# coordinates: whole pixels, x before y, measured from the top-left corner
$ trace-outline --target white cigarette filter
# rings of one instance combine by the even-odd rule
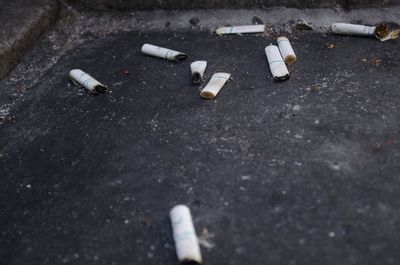
[[[295,63],[297,60],[297,58],[291,45],[288,39],[288,38],[281,36],[282,37],[278,37],[277,41],[280,53],[285,63],[290,64],[288,65]]]
[[[74,69],[70,71],[70,77],[73,82],[82,86],[89,90],[90,92],[95,93],[105,93],[107,89],[107,87],[92,77],[88,74],[79,69]]]
[[[177,256],[179,261],[183,263],[193,263],[202,264],[202,259],[199,245],[198,240],[192,220],[192,216],[188,207],[184,205],[177,205],[171,209],[170,213],[170,217],[173,231],[173,238],[174,238]]]
[[[363,25],[352,24],[344,23],[333,23],[331,27],[332,33],[346,35],[367,36],[374,36],[376,27],[367,26]]]
[[[144,44],[141,49],[141,51],[145,54],[173,61],[181,61],[185,59],[186,59],[187,55],[181,52],[180,52],[166,48],[161,47],[149,44]]]
[[[220,35],[235,34],[257,33],[261,33],[265,31],[265,25],[247,25],[243,26],[239,26],[225,27],[220,27],[215,30],[216,34]]]
[[[190,64],[191,71],[191,75],[192,83],[196,85],[200,85],[203,79],[204,73],[207,66],[207,62],[205,61],[196,61]]]
[[[273,45],[268,45],[265,49],[266,56],[269,64],[270,70],[275,80],[285,80],[291,77],[290,76],[290,75],[284,61],[283,60],[281,55],[277,46]]]
[[[224,85],[229,79],[231,75],[230,73],[215,73],[212,77],[210,81],[208,83],[202,90],[200,94],[201,97],[205,99],[211,99],[215,98]]]

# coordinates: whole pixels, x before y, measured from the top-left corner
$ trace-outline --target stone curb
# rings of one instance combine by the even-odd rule
[[[59,0],[38,0],[26,1],[22,0],[12,1],[0,0],[1,9],[0,10],[0,23],[2,27],[0,31],[0,79],[7,75],[11,69],[15,67],[24,54],[32,45],[37,38],[48,29],[51,24],[55,21],[59,13],[60,7]]]
[[[323,8],[334,7],[340,5],[345,9],[360,8],[382,7],[386,7],[400,4],[400,0],[319,0],[301,0],[303,1],[295,0],[200,0],[194,0],[190,1],[184,0],[67,0],[67,2],[81,8],[96,9],[102,10],[109,9],[115,9],[122,10],[131,9],[138,10],[161,9],[211,9],[215,8],[230,9],[253,8],[268,8],[278,6],[296,8]]]

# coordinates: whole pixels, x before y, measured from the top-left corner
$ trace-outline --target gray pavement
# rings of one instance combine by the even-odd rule
[[[337,36],[324,33],[323,27],[313,32],[293,31],[289,23],[278,23],[267,34],[221,37],[213,36],[204,25],[193,26],[186,21],[185,26],[165,25],[162,19],[156,17],[157,25],[133,16],[133,24],[125,25],[113,14],[90,19],[65,13],[62,22],[76,27],[64,27],[60,24],[32,49],[7,79],[1,81],[2,109],[7,109],[0,128],[0,260],[8,264],[177,264],[168,217],[168,210],[177,203],[188,204],[192,210],[197,233],[213,244],[202,248],[205,264],[399,264],[400,220],[399,141],[399,57],[398,40],[384,43],[374,39]],[[289,35],[299,60],[290,70],[292,78],[278,84],[271,79],[263,48],[273,41],[277,32]],[[233,76],[214,101],[199,98],[199,88],[190,84],[189,63],[198,59],[208,60],[207,77],[216,71],[229,71]],[[68,71],[73,68],[82,68],[109,86],[110,92],[104,95],[92,96],[68,82]],[[146,42],[187,52],[189,58],[180,64],[142,55],[139,48]],[[104,29],[104,21],[120,21]],[[268,24],[267,17],[258,16]]]
[[[6,76],[10,70],[14,68],[27,50],[32,47],[33,42],[50,27],[50,26],[56,19],[58,15],[60,7],[58,0],[16,0],[14,1],[0,0],[0,75],[0,79]]]

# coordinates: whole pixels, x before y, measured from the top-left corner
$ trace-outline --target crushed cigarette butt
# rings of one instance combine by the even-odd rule
[[[190,64],[191,71],[191,75],[192,83],[196,85],[200,85],[202,83],[205,70],[207,66],[207,62],[205,61],[196,61]]]

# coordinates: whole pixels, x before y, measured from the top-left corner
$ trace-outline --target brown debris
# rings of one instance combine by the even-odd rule
[[[370,65],[377,66],[381,65],[383,63],[382,59],[374,57],[375,58],[370,59],[372,60],[365,59],[367,58],[363,58],[362,61],[363,62]]]
[[[313,30],[313,28],[312,24],[303,19],[299,19],[297,22],[296,27],[297,30]]]
[[[374,66],[379,66],[382,62],[382,60],[378,58],[374,58],[371,60],[371,64],[376,65]]]
[[[337,48],[337,45],[336,45],[332,43],[326,43],[325,46],[326,49],[330,49]]]
[[[21,85],[17,85],[15,88],[16,91],[20,93],[26,92],[25,91],[26,89]]]
[[[390,30],[387,24],[383,22],[382,22],[377,25],[376,24],[375,35],[378,39],[382,39],[386,37],[390,34]]]

